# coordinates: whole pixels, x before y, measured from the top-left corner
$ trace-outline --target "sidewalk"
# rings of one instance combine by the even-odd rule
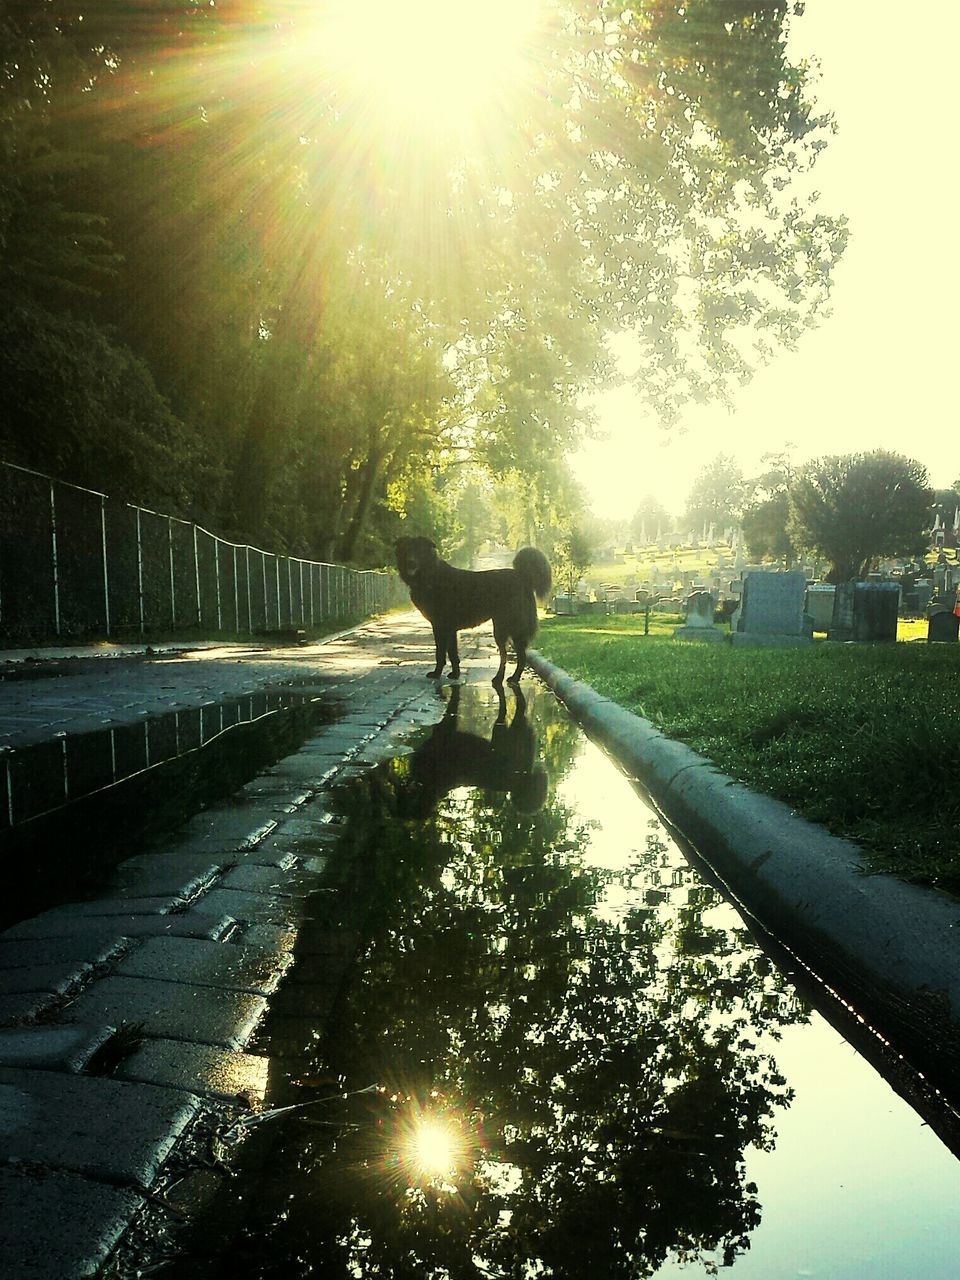
[[[117,867],[109,886],[94,900],[58,906],[8,928],[0,937],[0,1275],[66,1280],[95,1274],[139,1210],[153,1201],[163,1165],[245,1114],[269,1087],[271,1047],[255,1045],[256,1031],[290,967],[301,922],[323,908],[336,923],[350,915],[314,892],[335,852],[338,831],[324,800],[333,780],[391,754],[414,726],[437,721],[445,706],[424,676],[434,651],[426,625],[415,615],[390,616],[329,642],[288,650],[211,649],[200,654],[115,660],[74,675],[0,684],[0,727],[9,748],[158,714],[285,684],[332,694],[344,713],[225,802],[202,810],[157,852],[132,854]],[[311,965],[334,991],[351,963],[350,946],[336,925]],[[293,1027],[293,1034],[316,1035],[316,1027]]]

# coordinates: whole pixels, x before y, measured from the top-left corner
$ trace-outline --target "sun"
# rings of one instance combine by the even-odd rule
[[[422,130],[441,131],[467,124],[485,111],[494,109],[524,79],[541,0],[365,0],[333,0],[320,8],[311,42],[326,73],[362,95],[367,109],[383,119]]]

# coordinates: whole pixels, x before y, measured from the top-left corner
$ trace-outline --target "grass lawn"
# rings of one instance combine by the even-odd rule
[[[871,867],[960,894],[960,645],[895,644],[871,645],[815,643],[799,649],[770,649],[679,641],[670,638],[679,618],[653,614],[650,635],[644,637],[642,616],[589,616],[544,619],[536,644],[553,662],[714,761],[721,769],[757,790],[775,795],[809,818],[860,843],[869,853]]]

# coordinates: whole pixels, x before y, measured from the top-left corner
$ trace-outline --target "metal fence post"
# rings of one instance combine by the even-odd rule
[[[248,633],[252,635],[252,606],[250,580],[250,549],[247,545],[245,549],[246,567],[246,588],[247,600],[248,622]]]
[[[220,540],[218,537],[214,537],[216,588],[217,620],[217,626],[218,632],[222,631],[222,617],[219,550]]]
[[[170,594],[171,604],[171,623],[174,628],[176,625],[176,596],[173,543],[172,524],[172,517],[168,517],[168,541],[169,563]]]
[[[196,600],[197,610],[197,622],[198,632],[202,631],[202,618],[201,595],[198,547],[198,528],[195,522],[192,526],[193,536],[193,544],[195,579]]]
[[[237,552],[238,548],[234,544],[233,551],[234,600],[235,604],[235,628],[238,636],[241,630],[239,620],[239,591],[237,561]]]
[[[139,626],[141,637],[145,634],[145,611],[143,581],[143,557],[141,523],[141,509],[137,506],[136,514],[137,558],[138,588]]]
[[[103,582],[105,614],[105,627],[106,635],[109,639],[111,629],[110,614],[108,556],[107,546],[105,496],[101,494],[101,528],[102,550]]]
[[[51,480],[50,487],[50,508],[53,586],[54,597],[55,631],[59,637],[61,629],[59,591],[59,573],[57,539],[56,510],[54,484]]]

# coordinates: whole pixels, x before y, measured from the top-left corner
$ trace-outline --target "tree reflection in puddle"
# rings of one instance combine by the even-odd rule
[[[241,1251],[256,1275],[435,1277],[650,1276],[667,1257],[731,1262],[761,1218],[756,1188],[746,1180],[744,1150],[773,1147],[775,1111],[789,1104],[790,1092],[772,1056],[779,1028],[807,1016],[784,979],[750,941],[737,917],[698,880],[641,802],[617,781],[549,694],[536,689],[524,699],[469,686],[452,692],[447,716],[412,753],[392,760],[340,794],[348,827],[338,868],[369,896],[363,951],[316,1062],[302,1064],[300,1080],[334,1076],[346,1090],[381,1085],[311,1124],[309,1109],[287,1125]]]

